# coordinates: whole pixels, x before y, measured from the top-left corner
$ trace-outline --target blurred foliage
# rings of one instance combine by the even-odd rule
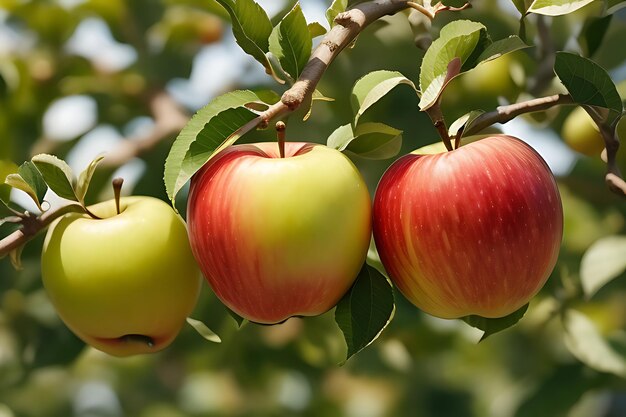
[[[15,272],[7,260],[0,261],[0,417],[136,416],[149,417],[236,416],[276,416],[375,417],[379,416],[468,417],[616,417],[626,415],[626,379],[589,368],[574,357],[563,343],[563,328],[554,305],[563,300],[587,316],[616,351],[626,359],[626,274],[622,273],[589,300],[582,300],[579,273],[582,254],[599,238],[626,233],[626,204],[607,190],[603,181],[604,164],[598,159],[577,155],[573,169],[558,179],[565,211],[565,232],[559,262],[553,276],[518,325],[477,344],[480,334],[461,321],[443,321],[423,314],[397,294],[397,312],[390,326],[374,344],[339,368],[346,349],[331,312],[317,318],[291,319],[277,327],[246,324],[240,329],[206,286],[193,317],[203,321],[223,339],[220,345],[206,342],[188,326],[169,349],[155,355],[118,359],[87,348],[57,318],[41,287],[39,260],[42,238],[34,240],[25,248],[22,271]],[[172,87],[172,80],[189,78],[195,56],[219,45],[229,45],[233,58],[238,56],[223,13],[212,1],[86,0],[82,1],[0,0],[0,158],[20,163],[43,150],[70,159],[72,152],[92,145],[87,136],[103,126],[114,129],[123,142],[135,122],[154,118],[149,103],[155,92]],[[398,70],[416,82],[423,51],[416,48],[405,16],[390,17],[361,35],[353,49],[345,51],[329,69],[318,88],[335,102],[314,104],[313,115],[305,124],[299,112],[289,118],[288,139],[323,142],[336,127],[351,121],[350,92],[354,81],[377,68]],[[504,87],[476,90],[479,69],[458,78],[444,95],[444,110],[450,121],[474,108],[493,109],[504,96],[509,102],[528,92],[541,63],[536,47],[511,54],[509,64],[498,69]],[[415,94],[401,86],[365,113],[364,120],[383,122],[404,131],[403,153],[435,141],[436,133],[426,115],[418,112]],[[451,19],[466,18],[484,23],[494,40],[519,32],[519,16],[507,1],[484,0],[459,14],[443,14],[434,20],[433,34]],[[58,98],[83,95],[95,101],[95,122],[59,140],[46,128],[45,116]],[[166,198],[162,180],[163,165],[173,134],[128,163],[119,172],[139,165],[141,174],[124,191]],[[78,53],[69,45],[83,23],[94,20],[104,22],[117,46],[126,45],[137,57],[128,64],[117,67],[105,58],[110,51],[93,44],[96,53]],[[620,81],[625,75],[626,15],[622,9],[611,21],[604,38],[593,57]],[[555,49],[574,50],[585,21],[602,13],[597,1],[573,14],[549,19]],[[558,133],[570,108],[522,117],[529,124]],[[87,199],[92,202],[111,195],[109,181],[117,166],[99,169]],[[389,161],[355,160],[372,191]],[[242,73],[241,80],[223,85],[221,91],[239,88],[263,89],[274,84]],[[270,130],[246,135],[241,141],[273,140]],[[536,39],[536,15],[526,18],[527,40]],[[73,124],[72,114],[55,121],[60,124]],[[212,78],[212,66],[203,67],[203,77]],[[557,87],[551,84],[535,95],[550,93]],[[9,234],[11,225],[2,225],[0,235]],[[626,149],[619,152],[626,170]]]

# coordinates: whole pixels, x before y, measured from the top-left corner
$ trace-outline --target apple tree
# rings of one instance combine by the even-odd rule
[[[626,184],[621,172],[626,169],[624,106],[626,98],[626,2],[619,0],[488,0],[432,2],[428,0],[189,0],[179,1],[25,0],[0,3],[0,416],[223,416],[325,415],[368,416],[613,416],[626,415]]]

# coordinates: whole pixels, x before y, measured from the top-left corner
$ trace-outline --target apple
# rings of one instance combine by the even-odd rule
[[[197,301],[202,280],[189,245],[185,224],[169,205],[160,200],[149,197],[127,197],[121,199],[119,215],[114,200],[90,206],[89,210],[102,219],[95,219],[80,213],[68,214],[56,220],[50,227],[45,238],[42,256],[42,276],[44,286],[60,317],[75,334],[91,346],[115,356],[125,356],[159,351],[169,345],[178,333]]]
[[[565,142],[571,149],[588,156],[599,157],[604,147],[604,141],[596,124],[586,111],[581,107],[577,107],[568,115],[563,124],[561,132],[562,137]]]
[[[332,308],[352,285],[366,257],[371,235],[371,201],[365,182],[356,167],[339,151],[317,144],[287,142],[285,146],[285,158],[281,158],[277,143],[262,143],[229,147],[209,161],[192,179],[188,202],[187,219],[191,247],[203,273],[218,298],[235,313],[253,322],[271,324],[281,322],[292,316],[311,316],[323,313]]]
[[[419,150],[403,157],[390,166],[381,179],[376,192],[373,208],[373,231],[376,245],[382,262],[393,282],[410,301],[425,312],[438,317],[451,319],[472,315],[493,318],[506,316],[526,304],[543,286],[555,265],[559,251],[563,227],[562,205],[554,177],[543,159],[527,144],[511,136],[493,135],[460,147],[454,151],[420,154]]]

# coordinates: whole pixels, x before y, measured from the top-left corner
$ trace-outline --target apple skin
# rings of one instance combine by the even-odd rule
[[[517,138],[503,135],[494,135],[463,146],[453,151],[428,155],[408,154],[392,164],[382,177],[375,196],[373,210],[373,233],[381,260],[393,282],[412,303],[429,314],[448,319],[474,315],[490,318],[504,317],[522,307],[541,289],[554,267],[558,256],[563,231],[563,215],[560,197],[554,177],[543,159],[529,146]]]
[[[196,303],[202,283],[201,276],[190,249],[185,224],[169,205],[160,200],[149,197],[127,197],[120,200],[121,213],[117,215],[114,200],[97,204],[88,208],[102,220],[94,219],[84,214],[72,213],[57,219],[48,230],[42,253],[42,275],[44,286],[60,317],[75,334],[91,346],[115,356],[126,356],[135,354],[156,352],[168,346],[179,332]]]
[[[371,203],[369,193],[361,175],[351,161],[340,152],[322,145],[287,142],[285,146],[285,158],[280,158],[277,143],[262,143],[230,147],[208,162],[192,179],[188,203],[187,220],[192,250],[205,276],[218,298],[235,313],[253,322],[268,324],[279,323],[293,316],[312,316],[321,314],[333,308],[354,282],[366,257],[371,235]]]

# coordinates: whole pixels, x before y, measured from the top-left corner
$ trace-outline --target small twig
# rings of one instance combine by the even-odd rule
[[[408,2],[407,5],[411,8],[421,13],[426,16],[430,19],[434,19],[435,15],[432,11],[426,8],[420,4],[418,3],[412,2]]]
[[[0,258],[4,257],[13,250],[18,248],[32,239],[42,230],[49,226],[56,219],[68,213],[85,213],[84,208],[77,204],[70,204],[54,210],[48,210],[39,217],[28,216],[23,221],[23,228],[14,232],[0,240]]]
[[[559,94],[546,97],[538,98],[522,102],[504,106],[500,106],[495,110],[491,112],[480,114],[465,131],[464,135],[467,136],[475,134],[492,125],[498,123],[504,124],[522,114],[542,111],[558,105],[570,105],[575,104],[570,95],[566,94]]]
[[[453,148],[446,124],[438,101],[427,109],[425,111],[428,115],[442,140],[445,146],[448,151],[452,151]]]

